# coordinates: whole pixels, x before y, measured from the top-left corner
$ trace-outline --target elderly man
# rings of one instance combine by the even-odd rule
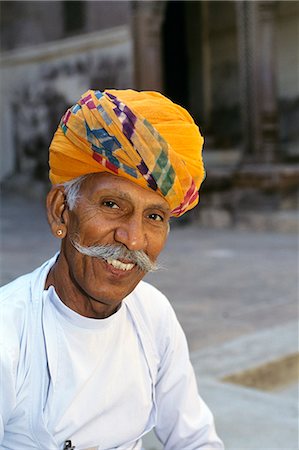
[[[223,445],[216,434],[211,412],[199,396],[184,334],[168,301],[158,290],[141,280],[147,272],[156,268],[156,261],[167,239],[170,216],[179,216],[197,204],[199,187],[204,177],[201,155],[202,137],[188,112],[158,93],[114,90],[88,91],[63,117],[50,147],[50,178],[53,186],[47,198],[48,219],[53,234],[62,241],[60,252],[35,271],[12,282],[1,289],[0,341],[1,357],[0,435],[1,449],[20,450],[35,449],[44,450],[71,449],[82,450],[141,449],[143,435],[154,427],[157,436],[167,450],[223,449]]]

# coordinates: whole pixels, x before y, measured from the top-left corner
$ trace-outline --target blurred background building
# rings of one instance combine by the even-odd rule
[[[37,195],[47,188],[47,164],[49,143],[63,112],[87,89],[126,88],[158,90],[184,106],[191,112],[205,137],[205,157],[207,172],[201,211],[205,210],[204,220],[222,225],[230,225],[239,220],[247,221],[247,212],[264,211],[288,211],[296,209],[299,172],[299,3],[293,1],[158,1],[1,1],[1,113],[0,181],[5,186],[9,186]],[[196,208],[190,217],[201,219]]]
[[[86,89],[129,88],[161,91],[190,110],[205,137],[204,155],[207,177],[203,185],[200,206],[180,219],[215,227],[286,231],[298,231],[299,135],[299,1],[113,1],[6,1],[0,0],[1,35],[0,74],[0,181],[3,193],[3,208],[0,270],[1,282],[5,283],[35,267],[57,250],[57,240],[51,236],[40,204],[21,195],[43,199],[48,188],[48,146],[62,114]],[[229,448],[282,449],[297,448],[298,424],[297,404],[298,352],[298,265],[296,236],[285,233],[252,232],[227,229],[215,230],[194,226],[185,230],[178,227],[171,233],[165,265],[168,269],[154,282],[170,299],[186,333],[193,363],[200,381],[201,392],[214,412],[219,433]],[[223,382],[223,377],[241,372],[258,382],[266,380],[264,388],[257,384],[251,391]],[[148,443],[147,448],[159,448]]]

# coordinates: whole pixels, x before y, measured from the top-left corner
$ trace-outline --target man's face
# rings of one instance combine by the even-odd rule
[[[77,293],[76,306],[68,305],[80,313],[80,299],[86,303],[86,299],[91,302],[95,311],[107,310],[107,315],[115,310],[123,298],[131,292],[145,275],[135,264],[132,268],[127,265],[130,261],[120,259],[124,265],[110,264],[104,260],[84,255],[74,248],[72,240],[86,247],[102,244],[120,245],[130,250],[143,250],[153,263],[163,248],[167,238],[170,213],[169,206],[165,199],[158,194],[147,190],[124,178],[105,173],[91,175],[81,186],[79,199],[74,209],[67,212],[67,234],[63,241],[60,259],[64,261],[64,282],[70,285],[70,292]]]

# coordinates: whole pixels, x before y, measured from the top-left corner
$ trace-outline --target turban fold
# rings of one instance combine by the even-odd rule
[[[201,153],[202,151],[203,139],[192,118],[186,110],[157,92],[139,92],[131,90],[107,90],[103,92],[88,90],[74,106],[67,110],[61,121],[50,145],[50,179],[53,184],[59,184],[89,173],[106,172],[122,176],[147,189],[154,190],[165,198],[169,205],[173,216],[179,216],[196,205],[198,201],[198,190],[204,178],[204,171]]]

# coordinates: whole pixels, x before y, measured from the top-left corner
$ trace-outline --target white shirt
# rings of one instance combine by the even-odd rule
[[[99,320],[83,317],[67,307],[59,300],[52,286],[49,291],[44,293],[44,325],[50,373],[49,389],[44,411],[47,418],[47,427],[59,442],[64,442],[67,436],[77,446],[78,441],[84,449],[100,444],[102,448],[109,448],[121,442],[135,441],[143,432],[152,408],[151,387],[147,364],[131,317],[125,303],[115,314],[106,319]],[[113,441],[110,436],[105,436],[105,431],[114,421],[118,428]],[[126,417],[126,422],[121,418]]]
[[[197,392],[195,377],[190,363],[186,340],[182,330],[168,301],[158,290],[142,281],[123,302],[121,308],[113,315],[106,319],[93,319],[84,317],[66,307],[56,295],[54,288],[44,291],[45,280],[56,256],[31,274],[21,277],[0,290],[0,450],[6,450],[63,450],[65,440],[71,440],[76,450],[94,449],[101,450],[141,450],[141,437],[154,427],[158,437],[164,445],[165,450],[224,449],[216,434],[211,413]]]

